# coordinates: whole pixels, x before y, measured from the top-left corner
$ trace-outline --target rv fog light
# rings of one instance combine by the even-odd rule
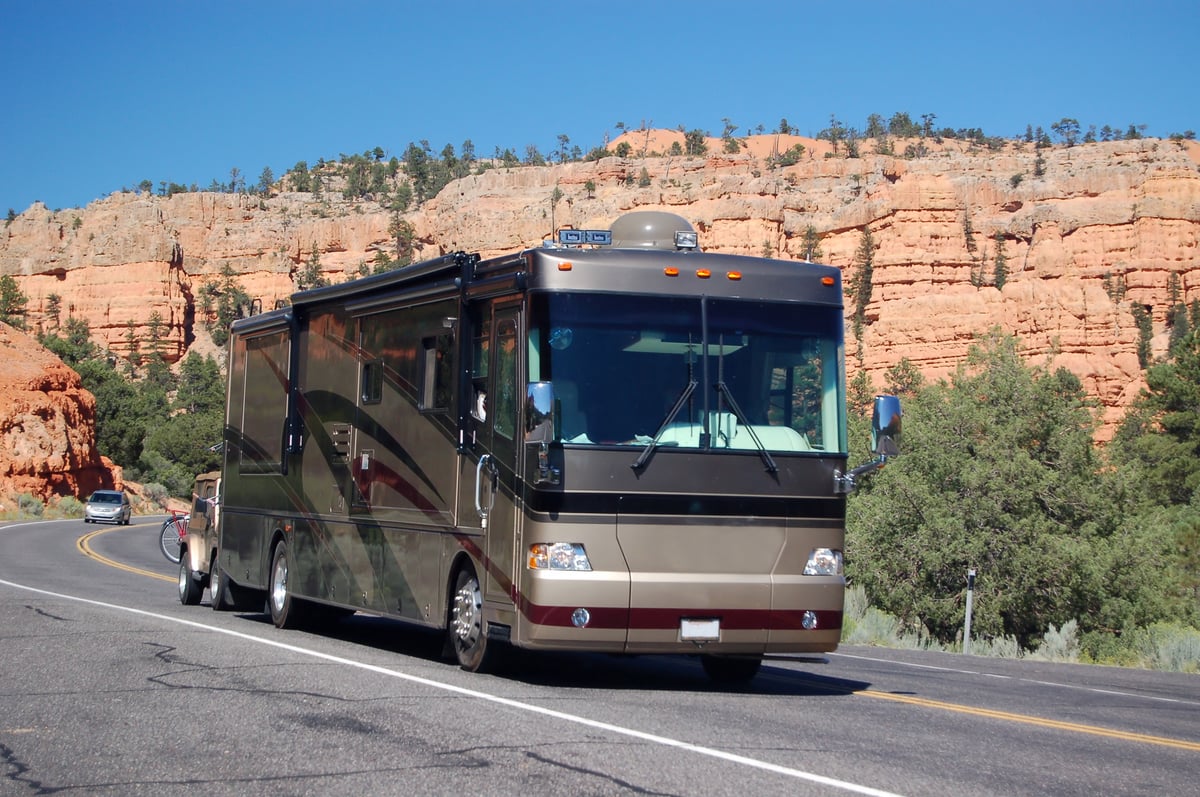
[[[802,626],[805,630],[812,630],[816,628],[817,624],[817,615],[812,611],[808,610],[803,613],[801,622]]]
[[[588,610],[584,608],[578,608],[572,613],[571,618],[573,625],[579,628],[585,627],[590,622],[590,614]]]
[[[527,565],[529,569],[569,570],[576,571],[591,571],[591,565],[583,545],[579,543],[559,543],[539,543],[531,544],[528,550]]]
[[[804,575],[841,575],[843,570],[843,555],[841,550],[826,548],[815,548],[810,554],[803,572]]]

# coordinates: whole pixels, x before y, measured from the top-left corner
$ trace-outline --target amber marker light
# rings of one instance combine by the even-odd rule
[[[697,277],[703,279],[707,279],[711,277],[711,271],[708,269],[699,269],[695,272]]]
[[[821,277],[821,283],[826,286],[831,286],[835,285],[835,281],[833,277],[829,276]]]
[[[677,277],[679,274],[679,270],[677,267],[669,266],[664,268],[664,275],[671,277]]]
[[[734,281],[740,281],[742,278],[742,273],[738,271],[729,271],[726,275],[729,280]]]
[[[557,267],[559,271],[571,271],[573,268],[573,264],[569,261],[563,261],[558,263]]]

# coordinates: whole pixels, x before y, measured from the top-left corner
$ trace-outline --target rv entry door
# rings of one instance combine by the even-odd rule
[[[519,515],[517,508],[518,443],[519,411],[525,394],[519,341],[520,303],[516,296],[471,303],[474,338],[472,346],[470,412],[474,435],[466,454],[460,458],[459,528],[477,530],[481,537],[479,545],[484,573],[480,573],[485,599],[508,600],[514,583]]]

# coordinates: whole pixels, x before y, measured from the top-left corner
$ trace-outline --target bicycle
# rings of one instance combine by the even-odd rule
[[[171,509],[171,516],[164,521],[160,529],[159,538],[161,550],[166,558],[173,563],[177,565],[180,561],[181,545],[187,533],[187,528],[190,517],[190,513],[181,512]]]

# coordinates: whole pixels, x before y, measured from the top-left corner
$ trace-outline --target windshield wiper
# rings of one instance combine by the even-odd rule
[[[718,391],[719,399],[723,398],[728,404],[742,428],[746,429],[758,449],[766,467],[766,471],[770,473],[776,473],[778,469],[773,459],[755,432],[752,425],[735,400],[728,386],[724,380],[724,335],[722,334],[718,341],[718,378],[715,386]],[[721,405],[718,401],[718,411]]]
[[[663,420],[651,441],[631,466],[636,471],[642,469],[652,455],[667,427],[671,424],[692,395],[698,384],[695,379],[691,379],[674,405]]]
[[[777,472],[777,466],[767,449],[762,443],[755,432],[753,426],[748,420],[735,400],[724,379],[717,381],[716,386],[720,395],[728,404],[742,428],[747,431],[758,449],[768,472],[773,473]]]

